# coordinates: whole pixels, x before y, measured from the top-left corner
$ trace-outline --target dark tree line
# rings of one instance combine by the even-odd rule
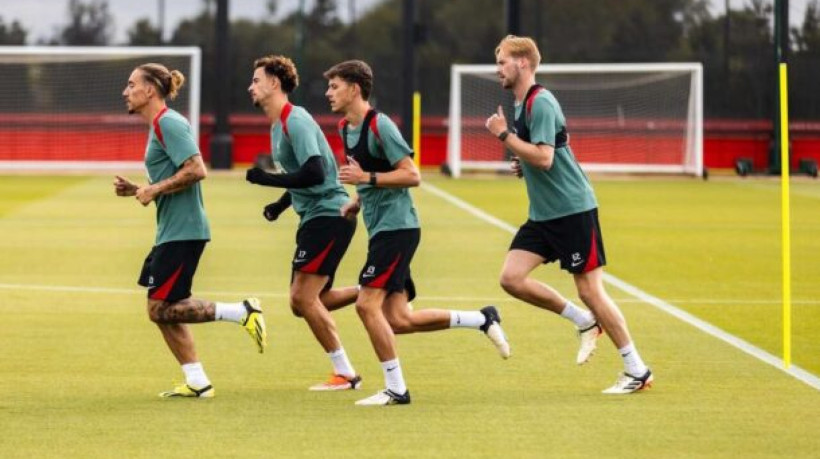
[[[697,61],[704,63],[706,116],[767,119],[771,114],[775,73],[772,45],[773,0],[747,0],[742,7],[715,14],[710,8],[710,0],[522,0],[521,33],[533,37],[541,47],[544,63]],[[401,0],[385,0],[350,24],[339,20],[338,9],[348,6],[348,0],[317,0],[303,16],[296,12],[274,21],[278,0],[267,0],[268,15],[254,20],[242,19],[231,22],[232,111],[252,111],[245,91],[254,58],[271,53],[291,55],[299,66],[302,84],[293,97],[316,112],[326,112],[324,70],[341,59],[360,58],[369,61],[376,71],[375,101],[383,110],[398,113],[400,108],[402,28]],[[463,0],[433,1],[418,0],[418,22],[425,34],[417,45],[418,84],[423,96],[425,114],[447,114],[450,67],[452,63],[493,63],[493,49],[506,30],[502,0]],[[820,0],[811,0],[800,25],[790,30],[790,74],[791,108],[794,119],[820,118],[820,93],[814,89],[820,70]],[[203,51],[203,111],[210,111],[215,101],[213,62],[215,8],[212,0],[204,0],[201,12],[181,22],[164,43],[157,27],[147,18],[138,19],[128,30],[128,45],[200,46]],[[112,22],[107,0],[68,0],[69,21],[49,43],[71,45],[111,44]],[[27,33],[16,21],[7,25],[0,17],[0,44],[24,43]]]
[[[2,16],[0,16],[0,45],[24,45],[26,41],[27,33],[18,21],[13,21],[9,24],[6,24]]]

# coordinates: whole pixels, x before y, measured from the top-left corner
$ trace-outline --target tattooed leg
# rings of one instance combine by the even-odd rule
[[[149,300],[147,307],[150,319],[157,324],[167,345],[179,363],[183,364],[197,362],[198,358],[195,348],[192,332],[186,324],[213,321],[215,317],[215,306],[213,302],[191,298],[188,298],[174,303],[162,301]]]
[[[153,322],[160,324],[172,324],[195,323],[209,322],[215,320],[215,303],[207,300],[194,299],[189,297],[189,298],[172,303],[161,301],[149,300],[148,309],[149,316]]]

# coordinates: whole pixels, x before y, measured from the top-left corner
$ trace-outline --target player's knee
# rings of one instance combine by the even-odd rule
[[[304,312],[308,306],[302,301],[292,299],[291,300],[290,307],[292,314],[296,317],[300,318],[304,317]]]
[[[149,318],[152,322],[160,324],[165,322],[162,312],[165,302],[161,301],[153,300],[148,300],[147,305],[147,311]]]
[[[589,305],[591,304],[594,305],[598,303],[602,297],[602,292],[598,291],[598,289],[590,285],[586,284],[579,284],[578,287],[578,297],[584,304]]]
[[[300,316],[306,308],[310,307],[312,300],[300,292],[296,291],[291,293],[290,298],[290,305],[291,309],[297,317],[301,317]]]
[[[390,322],[391,328],[395,334],[407,334],[414,333],[415,329],[412,324],[413,323],[407,322]]]
[[[511,273],[506,272],[502,272],[500,279],[500,287],[508,293],[514,295],[521,290],[521,286],[524,280],[518,276]]]
[[[363,321],[369,319],[375,315],[379,312],[377,307],[372,306],[365,302],[357,301],[355,306],[357,314]]]
[[[357,301],[355,304],[355,307],[357,315],[362,319],[364,319],[367,315],[368,311],[366,305],[363,304]]]
[[[386,318],[392,330],[396,334],[407,334],[412,333],[416,330],[410,317],[407,317],[403,315],[397,315],[391,314],[386,316]]]

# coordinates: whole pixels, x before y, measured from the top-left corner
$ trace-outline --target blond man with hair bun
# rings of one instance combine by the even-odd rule
[[[139,185],[119,175],[115,176],[114,189],[118,197],[134,197],[145,207],[155,201],[157,210],[157,230],[155,244],[145,260],[138,283],[148,289],[147,310],[150,320],[156,324],[170,350],[180,364],[185,377],[185,383],[158,395],[165,398],[179,397],[210,398],[216,394],[196,353],[193,337],[186,324],[219,320],[237,322],[245,328],[261,354],[266,346],[266,328],[259,299],[250,298],[234,303],[219,303],[191,297],[191,289],[194,275],[206,244],[210,239],[209,225],[204,209],[200,183],[206,176],[206,169],[188,121],[180,114],[167,106],[166,99],[174,100],[185,80],[184,75],[177,70],[170,71],[162,64],[146,63],[133,70],[122,93],[129,114],[138,114],[150,126],[144,160],[150,184]]]

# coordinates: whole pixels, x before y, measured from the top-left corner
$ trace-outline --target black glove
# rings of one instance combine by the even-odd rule
[[[514,156],[511,160],[513,164],[513,170],[515,174],[518,178],[522,178],[523,176],[523,170],[521,166],[521,162],[519,158]]]
[[[285,192],[278,201],[269,204],[264,208],[263,215],[268,221],[275,221],[280,215],[284,211],[289,208],[292,203],[292,198],[290,192]]]
[[[262,169],[258,167],[254,167],[246,171],[246,180],[251,183],[255,184],[259,184],[263,183],[269,174]]]
[[[264,207],[263,216],[269,221],[273,221],[277,220],[281,213],[289,207],[284,205],[277,201],[267,205]]]

